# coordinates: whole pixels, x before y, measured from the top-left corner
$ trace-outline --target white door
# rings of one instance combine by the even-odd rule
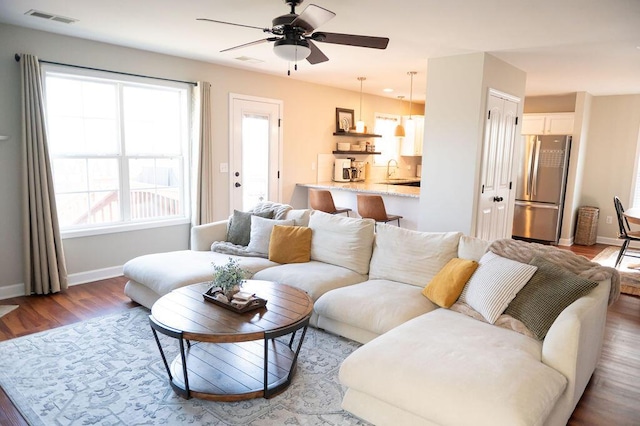
[[[279,177],[281,158],[281,135],[280,120],[283,101],[232,94],[230,98],[230,185],[230,208],[245,211],[253,207],[259,202],[267,201],[280,202],[281,187]]]
[[[490,241],[511,236],[511,229],[509,218],[509,206],[513,205],[512,192],[512,185],[513,155],[516,132],[516,121],[518,105],[518,101],[490,92],[487,105],[487,119],[483,144],[482,168],[480,193],[475,233],[477,237]]]

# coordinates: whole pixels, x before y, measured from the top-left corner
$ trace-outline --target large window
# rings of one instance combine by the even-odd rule
[[[73,231],[93,229],[120,229],[124,226],[169,223],[188,218],[188,161],[189,85],[177,83],[145,83],[140,80],[117,80],[86,73],[82,75],[57,67],[45,67],[45,92],[49,147],[53,169],[54,185],[60,225],[64,235],[71,235]]]
[[[374,132],[382,136],[383,137],[375,139],[376,150],[382,154],[373,156],[374,160],[374,165],[386,166],[391,159],[398,161],[399,149],[399,144],[398,137],[394,136],[396,127],[400,122],[400,116],[378,113],[377,113],[375,115],[375,123]]]

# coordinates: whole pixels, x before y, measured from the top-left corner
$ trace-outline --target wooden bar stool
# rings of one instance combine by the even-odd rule
[[[399,227],[402,216],[398,215],[391,215],[387,214],[382,197],[378,195],[371,195],[357,194],[357,204],[358,214],[363,218],[369,218],[373,219],[377,222],[383,222],[385,223],[393,221],[397,221]]]
[[[330,191],[326,190],[321,190],[310,188],[309,191],[309,199],[310,205],[312,209],[322,211],[331,214],[335,214],[346,213],[349,217],[349,212],[353,210],[349,208],[336,208]]]

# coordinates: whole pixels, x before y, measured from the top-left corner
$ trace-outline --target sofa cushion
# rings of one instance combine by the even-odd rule
[[[427,424],[453,425],[542,425],[565,388],[567,381],[563,375],[541,362],[541,342],[531,338],[481,322],[446,309],[438,309],[403,324],[362,346],[345,359],[340,369],[339,379],[342,384],[365,394],[423,418]]]
[[[269,248],[269,260],[282,264],[293,263],[302,263],[310,261],[310,255],[312,234],[312,230],[308,227],[296,226],[287,226],[277,225],[273,227]]]
[[[466,303],[481,314],[492,325],[504,311],[519,291],[527,282],[536,271],[537,267],[501,257],[492,252],[488,252],[479,260],[479,266],[468,282],[459,298],[460,301]]]
[[[321,317],[327,317],[339,322],[350,324],[351,326],[370,331],[376,334],[382,334],[403,323],[415,317],[434,310],[437,306],[421,295],[421,288],[415,286],[388,280],[370,280],[362,283],[334,290],[319,298],[314,306],[315,312]]]
[[[457,232],[441,233],[420,232],[378,223],[369,273],[371,279],[383,279],[401,282],[423,287],[452,259],[457,256],[458,242],[462,234]]]
[[[269,246],[273,227],[276,225],[283,225],[290,226],[294,224],[294,220],[278,220],[263,218],[256,215],[251,216],[250,239],[247,247],[249,251],[260,253],[265,255],[269,253]]]
[[[448,308],[454,304],[460,295],[467,282],[477,268],[479,264],[473,260],[454,258],[449,261],[436,275],[427,285],[422,291],[422,294],[434,303],[441,307]]]
[[[533,332],[536,338],[542,340],[555,320],[564,309],[579,298],[587,294],[599,284],[597,282],[584,279],[557,265],[540,257],[535,257],[529,264],[539,267],[530,280],[519,292],[506,309],[505,313],[521,321]]]
[[[252,275],[262,269],[277,265],[277,263],[258,257],[244,257],[206,251],[198,251],[185,250],[139,256],[125,263],[123,269],[124,275],[128,278],[146,286],[153,291],[160,295],[164,295],[177,288],[187,285],[212,280],[213,270],[212,262],[219,265],[223,265],[227,263],[230,257],[239,260],[240,266]]]
[[[228,227],[226,240],[230,243],[243,246],[247,246],[250,242],[251,224],[251,216],[254,215],[265,218],[273,218],[273,211],[263,211],[254,213],[235,210],[233,214],[230,218]]]
[[[275,266],[258,272],[252,277],[255,279],[274,281],[293,286],[307,292],[314,301],[327,292],[331,290],[361,282],[367,279],[366,275],[361,275],[350,269],[330,264],[311,260],[313,261],[305,263],[294,263]]]
[[[320,211],[313,211],[309,221],[309,226],[312,230],[311,259],[350,269],[360,274],[366,275],[369,271],[374,235],[375,222],[371,219],[360,219],[328,214]]]

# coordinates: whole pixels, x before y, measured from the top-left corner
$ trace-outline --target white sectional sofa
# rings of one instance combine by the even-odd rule
[[[233,256],[258,279],[278,281],[301,288],[309,293],[315,302],[312,325],[363,343],[342,365],[339,378],[346,390],[343,402],[344,409],[372,423],[382,425],[559,425],[567,423],[595,368],[602,345],[607,306],[617,295],[618,273],[556,248],[508,240],[490,243],[456,233],[423,233],[378,223],[376,232],[372,221],[313,212],[309,221],[312,230],[311,261],[306,263],[279,264],[260,257]],[[568,306],[557,317],[542,340],[538,340],[522,323],[504,314],[492,325],[467,305],[459,302],[450,309],[441,308],[422,294],[423,289],[450,260],[457,257],[481,261],[488,248],[501,256],[526,263],[536,256],[547,258],[581,276],[597,282],[597,287]],[[192,228],[191,250],[142,256],[127,263],[123,271],[129,279],[124,292],[134,300],[148,307],[162,295],[177,287],[211,279],[211,262],[225,262],[230,255],[210,252],[212,242],[226,239],[227,220]]]

